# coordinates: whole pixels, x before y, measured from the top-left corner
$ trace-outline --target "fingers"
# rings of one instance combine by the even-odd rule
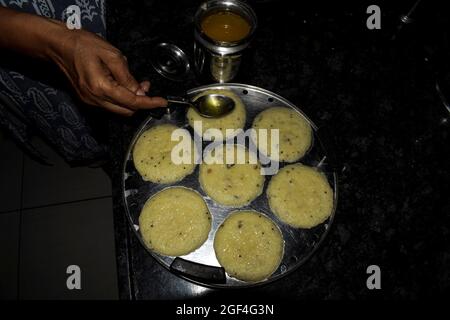
[[[89,91],[92,96],[96,98],[97,103],[110,111],[123,115],[128,116],[132,115],[136,109],[148,109],[166,106],[168,102],[164,99],[159,97],[149,97],[144,94],[148,91],[150,86],[150,82],[145,81],[140,84],[137,83],[137,89],[134,91],[125,86],[119,81],[117,79],[113,72],[109,72],[107,65],[103,65],[99,63],[91,63],[90,68],[91,73],[89,84]]]
[[[140,83],[140,88],[146,92],[148,92],[150,88],[151,84],[150,81],[144,81]]]
[[[144,81],[140,83],[140,87],[136,92],[137,95],[140,96],[145,96],[145,95],[149,90],[150,86],[150,82],[148,81]]]
[[[140,89],[140,85],[134,78],[129,71],[127,62],[125,57],[119,52],[108,52],[104,57],[100,57],[110,71],[115,80],[121,85],[134,93],[135,93]]]
[[[143,96],[138,95],[122,86],[110,76],[104,73],[101,73],[101,70],[96,70],[97,78],[95,89],[93,92],[96,96],[101,98],[113,104],[133,110],[142,109],[149,109],[159,107],[167,106],[167,101],[160,97],[149,97],[144,94]]]
[[[167,101],[160,97],[147,97],[146,94],[149,90],[150,86],[150,81],[144,81],[139,84],[129,72],[127,62],[123,55],[119,54],[113,54],[110,58],[105,60],[106,67],[110,70],[113,77],[117,84],[111,79],[105,87],[105,96],[109,98],[114,104],[119,105],[132,110],[143,109],[149,109],[159,107],[163,107],[167,105]]]
[[[135,110],[140,109],[150,109],[158,107],[163,107],[167,105],[167,101],[160,97],[153,97],[143,96],[137,95],[123,87],[119,85],[115,85],[112,83],[105,89],[105,95],[109,100],[114,102],[114,103],[127,108]]]
[[[100,101],[99,104],[109,111],[123,116],[129,117],[133,115],[135,111],[116,105],[107,101]]]

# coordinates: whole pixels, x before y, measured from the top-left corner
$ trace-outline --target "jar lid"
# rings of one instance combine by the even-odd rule
[[[151,63],[154,69],[165,78],[176,81],[181,81],[185,79],[189,73],[190,69],[190,65],[189,60],[187,56],[184,51],[177,46],[170,43],[164,42],[156,45],[153,49],[151,53]]]

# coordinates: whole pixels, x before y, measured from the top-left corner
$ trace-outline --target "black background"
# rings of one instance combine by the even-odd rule
[[[319,251],[296,272],[271,285],[249,290],[218,291],[198,287],[169,273],[155,261],[129,232],[124,216],[120,185],[122,160],[133,133],[146,115],[141,113],[128,120],[111,120],[110,125],[113,162],[112,168],[115,208],[115,223],[121,297],[134,299],[227,298],[287,299],[292,298],[323,299],[405,299],[448,295],[450,288],[449,193],[450,173],[448,152],[450,144],[449,115],[435,89],[437,79],[443,89],[450,87],[447,57],[450,53],[448,42],[449,19],[442,4],[423,0],[413,16],[414,22],[400,29],[399,15],[407,12],[415,1],[327,2],[251,1],[259,20],[258,30],[236,82],[248,83],[273,91],[301,106],[303,111],[317,124],[326,128],[337,151],[337,160],[343,169],[339,177],[339,203],[332,229]],[[203,84],[193,77],[178,84],[164,79],[152,69],[149,58],[153,45],[164,40],[174,42],[190,54],[193,40],[192,17],[201,1],[108,1],[108,37],[127,57],[136,78],[152,80],[152,93],[164,95],[171,94]],[[366,267],[372,264],[380,265],[382,275],[382,290],[368,290],[366,286]],[[375,3],[381,7],[381,30],[367,30],[366,25],[366,7]]]

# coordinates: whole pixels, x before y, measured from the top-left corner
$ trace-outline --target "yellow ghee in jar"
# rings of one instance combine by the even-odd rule
[[[202,31],[210,38],[217,41],[224,42],[235,42],[239,41],[243,39],[250,33],[251,27],[250,23],[246,19],[240,15],[230,11],[219,11],[205,17],[202,21],[201,24]]]

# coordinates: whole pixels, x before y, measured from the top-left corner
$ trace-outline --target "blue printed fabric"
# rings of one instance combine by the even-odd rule
[[[16,69],[13,55],[7,53],[6,58],[0,54],[0,127],[12,135],[17,142],[36,157],[42,158],[41,154],[33,146],[29,139],[34,135],[40,135],[50,142],[67,161],[74,164],[85,163],[102,158],[106,153],[106,147],[98,142],[94,137],[92,131],[81,112],[82,106],[71,97],[73,93],[53,86],[49,74],[42,72],[32,77],[25,72]],[[82,28],[104,37],[106,29],[104,0],[0,0],[0,5],[9,8],[39,15],[44,17],[66,21],[67,17],[66,10],[70,5],[77,5],[80,9],[80,20]]]

